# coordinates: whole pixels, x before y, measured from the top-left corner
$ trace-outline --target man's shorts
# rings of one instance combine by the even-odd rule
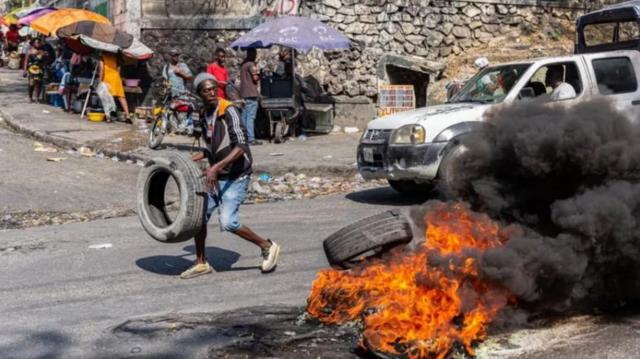
[[[232,180],[222,180],[218,181],[219,194],[209,192],[207,200],[207,211],[205,215],[205,223],[207,223],[217,208],[219,215],[219,220],[221,231],[235,232],[241,227],[239,215],[239,207],[245,199],[250,181],[250,176],[245,176]]]

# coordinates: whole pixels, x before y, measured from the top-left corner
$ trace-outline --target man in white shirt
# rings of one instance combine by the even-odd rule
[[[556,101],[575,98],[577,95],[575,90],[571,84],[564,82],[564,69],[562,65],[557,65],[548,67],[545,80],[547,86],[551,87],[553,90],[549,97],[552,101]]]

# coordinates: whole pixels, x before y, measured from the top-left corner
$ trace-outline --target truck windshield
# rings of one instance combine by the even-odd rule
[[[498,103],[504,100],[504,99],[531,64],[516,64],[514,65],[497,66],[487,68],[481,71],[468,81],[464,86],[461,91],[452,98],[448,103]]]

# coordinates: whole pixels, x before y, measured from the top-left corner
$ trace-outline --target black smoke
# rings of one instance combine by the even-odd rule
[[[598,307],[608,309],[624,307],[640,299],[640,126],[618,111],[608,102],[600,100],[568,106],[530,102],[502,108],[488,115],[489,130],[483,134],[467,137],[461,144],[469,149],[456,165],[460,178],[457,194],[476,211],[485,213],[507,225],[516,224],[522,229],[514,232],[504,246],[486,251],[477,257],[482,276],[507,288],[524,303],[560,310]]]

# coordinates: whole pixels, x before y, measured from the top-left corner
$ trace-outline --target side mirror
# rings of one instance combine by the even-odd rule
[[[535,92],[533,88],[529,87],[525,87],[520,90],[518,98],[520,99],[529,98],[534,98],[535,96]]]

